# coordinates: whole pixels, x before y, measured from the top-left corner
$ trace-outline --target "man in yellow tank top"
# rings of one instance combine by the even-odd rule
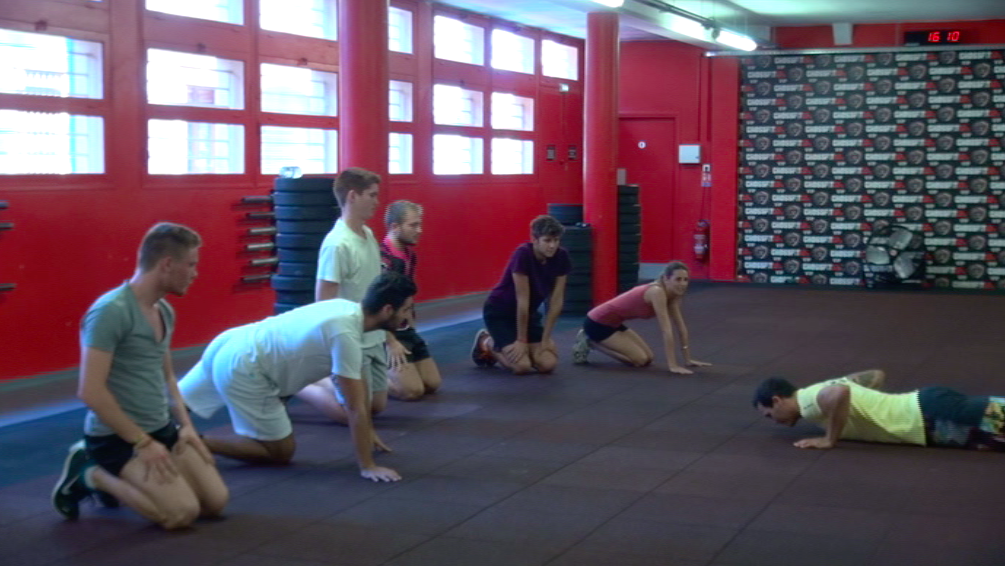
[[[782,378],[768,378],[756,389],[753,404],[765,417],[792,427],[802,417],[825,428],[825,436],[802,439],[794,443],[796,447],[826,449],[834,447],[838,440],[851,440],[1005,451],[1005,397],[969,396],[939,385],[903,393],[885,393],[877,390],[886,377],[883,371],[873,369],[798,388]]]

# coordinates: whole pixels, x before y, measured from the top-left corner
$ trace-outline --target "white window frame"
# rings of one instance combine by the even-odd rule
[[[258,0],[260,20],[259,25],[264,30],[335,41],[337,37],[338,25],[336,0]]]
[[[261,130],[261,155],[260,170],[263,175],[279,175],[283,167],[298,167],[303,174],[325,174],[338,172],[338,131],[334,129],[292,127],[272,125],[262,125]],[[283,143],[298,148],[287,157],[273,158],[268,155],[279,147],[272,147]],[[302,143],[289,144],[276,139],[276,135],[284,135],[292,137],[305,135],[319,138],[322,143],[312,143],[316,140],[294,140]]]
[[[484,141],[482,137],[466,136],[454,134],[433,134],[433,175],[444,175],[484,174]]]
[[[414,153],[413,149],[414,137],[412,133],[392,132],[389,135],[389,163],[388,172],[391,174],[412,174],[414,171]]]
[[[244,25],[243,0],[145,0],[145,8],[148,10],[186,17],[215,21],[239,25]]]
[[[148,173],[152,175],[230,174],[241,174],[245,173],[244,154],[244,126],[239,124],[215,123],[179,120],[149,119],[148,124]],[[223,136],[210,140],[209,156],[201,155],[193,155],[193,147],[207,141],[191,138],[193,130],[207,126],[224,127]],[[221,171],[193,166],[193,162],[206,159],[225,164],[226,170]],[[155,134],[172,127],[183,134],[172,138],[154,138]],[[227,148],[225,155],[220,156],[217,152],[222,146]]]
[[[492,128],[519,131],[533,131],[535,126],[534,113],[535,99],[530,97],[525,97],[510,93],[498,92],[492,92],[491,118]]]
[[[484,123],[484,94],[480,91],[468,89],[455,85],[441,84],[434,84],[433,93],[434,123],[438,125],[447,125],[481,127]]]
[[[338,109],[338,77],[336,73],[316,70],[311,68],[265,63],[260,64],[261,89],[261,108],[263,112],[305,115],[328,116],[336,116]],[[284,98],[290,102],[284,103]],[[299,104],[289,104],[295,101]]]
[[[7,109],[0,109],[0,175],[39,174],[101,174],[105,172],[104,146],[104,119],[99,116]]]
[[[434,18],[434,31],[433,35],[434,49],[434,54],[436,58],[482,66],[485,62],[484,52],[485,48],[485,27],[465,23],[459,19],[437,14]]]
[[[535,74],[535,39],[506,30],[497,28],[492,30],[491,39],[491,66],[495,69],[530,74]]]
[[[549,77],[577,81],[578,77],[580,48],[544,38],[541,45],[541,52],[542,74]]]
[[[151,104],[178,106],[222,108],[244,110],[244,62],[212,56],[161,49],[149,48],[147,52],[147,101]],[[213,102],[206,102],[192,99],[193,95],[200,92],[213,94]],[[226,100],[219,103],[217,95],[223,93]]]
[[[389,80],[389,120],[395,122],[413,122],[413,83],[407,81]]]
[[[388,12],[388,46],[390,51],[409,54],[413,53],[413,14],[411,10],[390,6]]]
[[[66,36],[34,33],[0,28],[0,93],[76,98],[103,99],[102,44],[98,42],[82,40]]]
[[[534,142],[531,140],[512,138],[493,137],[492,141],[491,154],[491,170],[494,175],[534,174]]]

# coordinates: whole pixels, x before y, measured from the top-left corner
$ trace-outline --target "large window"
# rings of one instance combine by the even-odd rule
[[[211,20],[234,24],[243,24],[243,0],[146,0],[146,8],[150,10],[189,17]]]
[[[534,141],[527,140],[504,138],[493,138],[491,149],[491,170],[493,174],[531,174],[533,171]]]
[[[434,17],[434,54],[437,58],[479,65],[484,65],[484,28],[466,23],[454,18],[439,15]]]
[[[337,156],[338,152],[338,143],[337,132],[333,130],[272,126],[263,126],[261,130],[262,134],[262,148],[261,173],[267,175],[277,175],[283,167],[292,166],[299,167],[302,173],[311,174],[334,173],[338,172]]]
[[[103,121],[101,117],[13,110],[0,110],[0,174],[35,174],[104,173],[103,137]]]
[[[413,140],[412,134],[404,133],[389,133],[389,173],[394,174],[411,174],[413,171],[413,154],[412,150]]]
[[[314,70],[308,68],[269,64],[261,64],[262,110],[268,112],[330,116],[337,116],[337,74]]]
[[[411,11],[394,7],[390,7],[388,13],[389,28],[388,26],[389,49],[394,52],[409,53],[413,53],[413,38],[412,23],[413,19]]]
[[[506,93],[492,93],[492,128],[497,129],[502,129],[526,131],[532,131],[534,127],[534,99]]]
[[[494,29],[491,36],[492,46],[491,64],[493,68],[531,74],[535,73],[535,59],[534,55],[535,43],[533,38],[519,35],[515,33],[499,29]]]
[[[209,107],[239,109],[244,108],[243,84],[243,62],[208,56],[149,48],[147,68],[147,98],[150,103],[158,104]]]
[[[563,44],[547,39],[542,41],[542,73],[547,76],[564,79],[573,80],[578,80],[578,57],[579,51],[576,47]]]
[[[413,90],[411,82],[391,80],[389,84],[389,117],[390,121],[409,122],[413,121],[413,109],[412,94]]]
[[[242,125],[153,119],[148,121],[148,170],[150,174],[235,174],[244,172],[244,129]]]
[[[447,134],[435,134],[433,138],[433,173],[439,175],[472,174],[483,174],[483,140],[479,138]]]
[[[434,123],[441,125],[472,126],[483,126],[483,96],[482,92],[462,88],[458,86],[437,84],[433,89]]]
[[[58,36],[5,30],[0,30],[0,92],[5,93],[65,97],[102,98],[102,55],[100,43]]]
[[[337,39],[337,12],[335,0],[259,0],[260,12],[260,25],[263,29],[317,38],[333,40]]]

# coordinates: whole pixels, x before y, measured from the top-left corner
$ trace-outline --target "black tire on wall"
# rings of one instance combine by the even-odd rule
[[[301,278],[315,278],[317,273],[317,262],[284,262],[280,261],[278,265],[276,273],[277,275]]]
[[[552,203],[547,205],[548,214],[556,219],[560,223],[564,225],[574,225],[583,222],[583,205],[579,204],[564,204]]]
[[[276,220],[276,226],[279,236],[286,235],[304,234],[315,235],[326,235],[331,229],[333,225],[333,221],[329,220],[305,220],[301,221],[285,220]]]
[[[272,194],[274,206],[325,206],[338,207],[337,201],[331,191],[322,192],[318,191],[308,192],[300,192],[274,191]]]
[[[302,305],[309,304],[314,302],[314,291],[282,291],[276,290],[276,303],[284,303]]]
[[[278,315],[302,306],[308,303],[286,303],[278,302],[274,304],[274,315]]]
[[[315,234],[285,234],[281,233],[276,235],[276,244],[278,248],[305,249],[313,250],[316,254],[324,239],[325,233]]]
[[[275,218],[278,220],[320,220],[334,221],[338,216],[338,211],[336,208],[323,205],[316,205],[312,206],[274,206]]]
[[[286,262],[303,263],[312,263],[316,264],[318,260],[318,250],[302,249],[297,249],[279,248],[277,251],[277,255],[280,263]]]
[[[296,277],[281,275],[273,275],[271,278],[272,287],[277,291],[304,292],[313,292],[315,288],[315,277]]]
[[[296,192],[320,192],[325,191],[332,192],[334,178],[328,177],[306,177],[294,178],[276,177],[273,187],[275,191]]]

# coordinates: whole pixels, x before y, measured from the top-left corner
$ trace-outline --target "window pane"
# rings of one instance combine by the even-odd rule
[[[412,134],[402,133],[389,133],[389,173],[396,174],[411,174],[413,170],[412,146],[413,138]]]
[[[235,174],[244,172],[244,127],[240,125],[197,122],[189,122],[178,120],[148,120],[148,170],[150,174],[191,174],[196,173]]]
[[[434,21],[434,57],[455,61],[480,65],[484,65],[484,28],[464,23],[459,20],[443,16],[435,16]]]
[[[332,116],[337,115],[337,75],[333,73],[318,71],[307,68],[268,64],[261,64],[262,110],[268,112]]]
[[[411,122],[413,115],[412,92],[412,83],[404,81],[398,81],[390,80],[389,99],[389,119],[392,121]]]
[[[492,142],[491,157],[492,174],[533,174],[533,141],[525,140],[499,138],[494,138]]]
[[[436,134],[433,138],[433,166],[434,174],[440,175],[463,174],[479,174],[483,172],[483,140],[479,138],[473,138],[456,135]]]
[[[523,36],[504,30],[494,29],[492,33],[492,54],[491,67],[498,69],[533,74],[535,62],[534,55],[534,42],[532,38]]]
[[[104,173],[103,134],[103,121],[101,117],[9,110],[0,110],[0,174],[39,174]]]
[[[146,8],[150,10],[190,17],[217,21],[235,24],[243,24],[243,0],[146,0]]]
[[[542,73],[547,76],[572,80],[578,80],[578,51],[576,47],[562,44],[551,40],[542,40]]]
[[[240,109],[244,109],[243,84],[243,62],[202,55],[154,49],[149,49],[147,68],[147,97],[149,103],[160,104]]]
[[[389,49],[392,51],[406,53],[412,53],[412,12],[407,10],[394,7],[390,7],[388,12],[389,22]]]
[[[534,130],[534,99],[505,93],[492,93],[492,127],[498,129],[504,129],[530,131]]]
[[[262,155],[261,172],[268,175],[279,174],[282,167],[295,166],[306,174],[334,173],[338,171],[337,160],[338,148],[337,131],[319,129],[270,126],[262,126]]]
[[[311,37],[333,40],[337,39],[337,12],[335,0],[259,0],[260,12],[260,25],[263,29]]]
[[[482,126],[483,122],[483,94],[478,91],[467,90],[457,86],[436,84],[434,88],[433,96],[434,112],[434,123],[443,125]]]
[[[64,97],[102,98],[102,52],[100,43],[73,39],[59,36],[4,30],[0,29],[0,92],[4,93]]]

